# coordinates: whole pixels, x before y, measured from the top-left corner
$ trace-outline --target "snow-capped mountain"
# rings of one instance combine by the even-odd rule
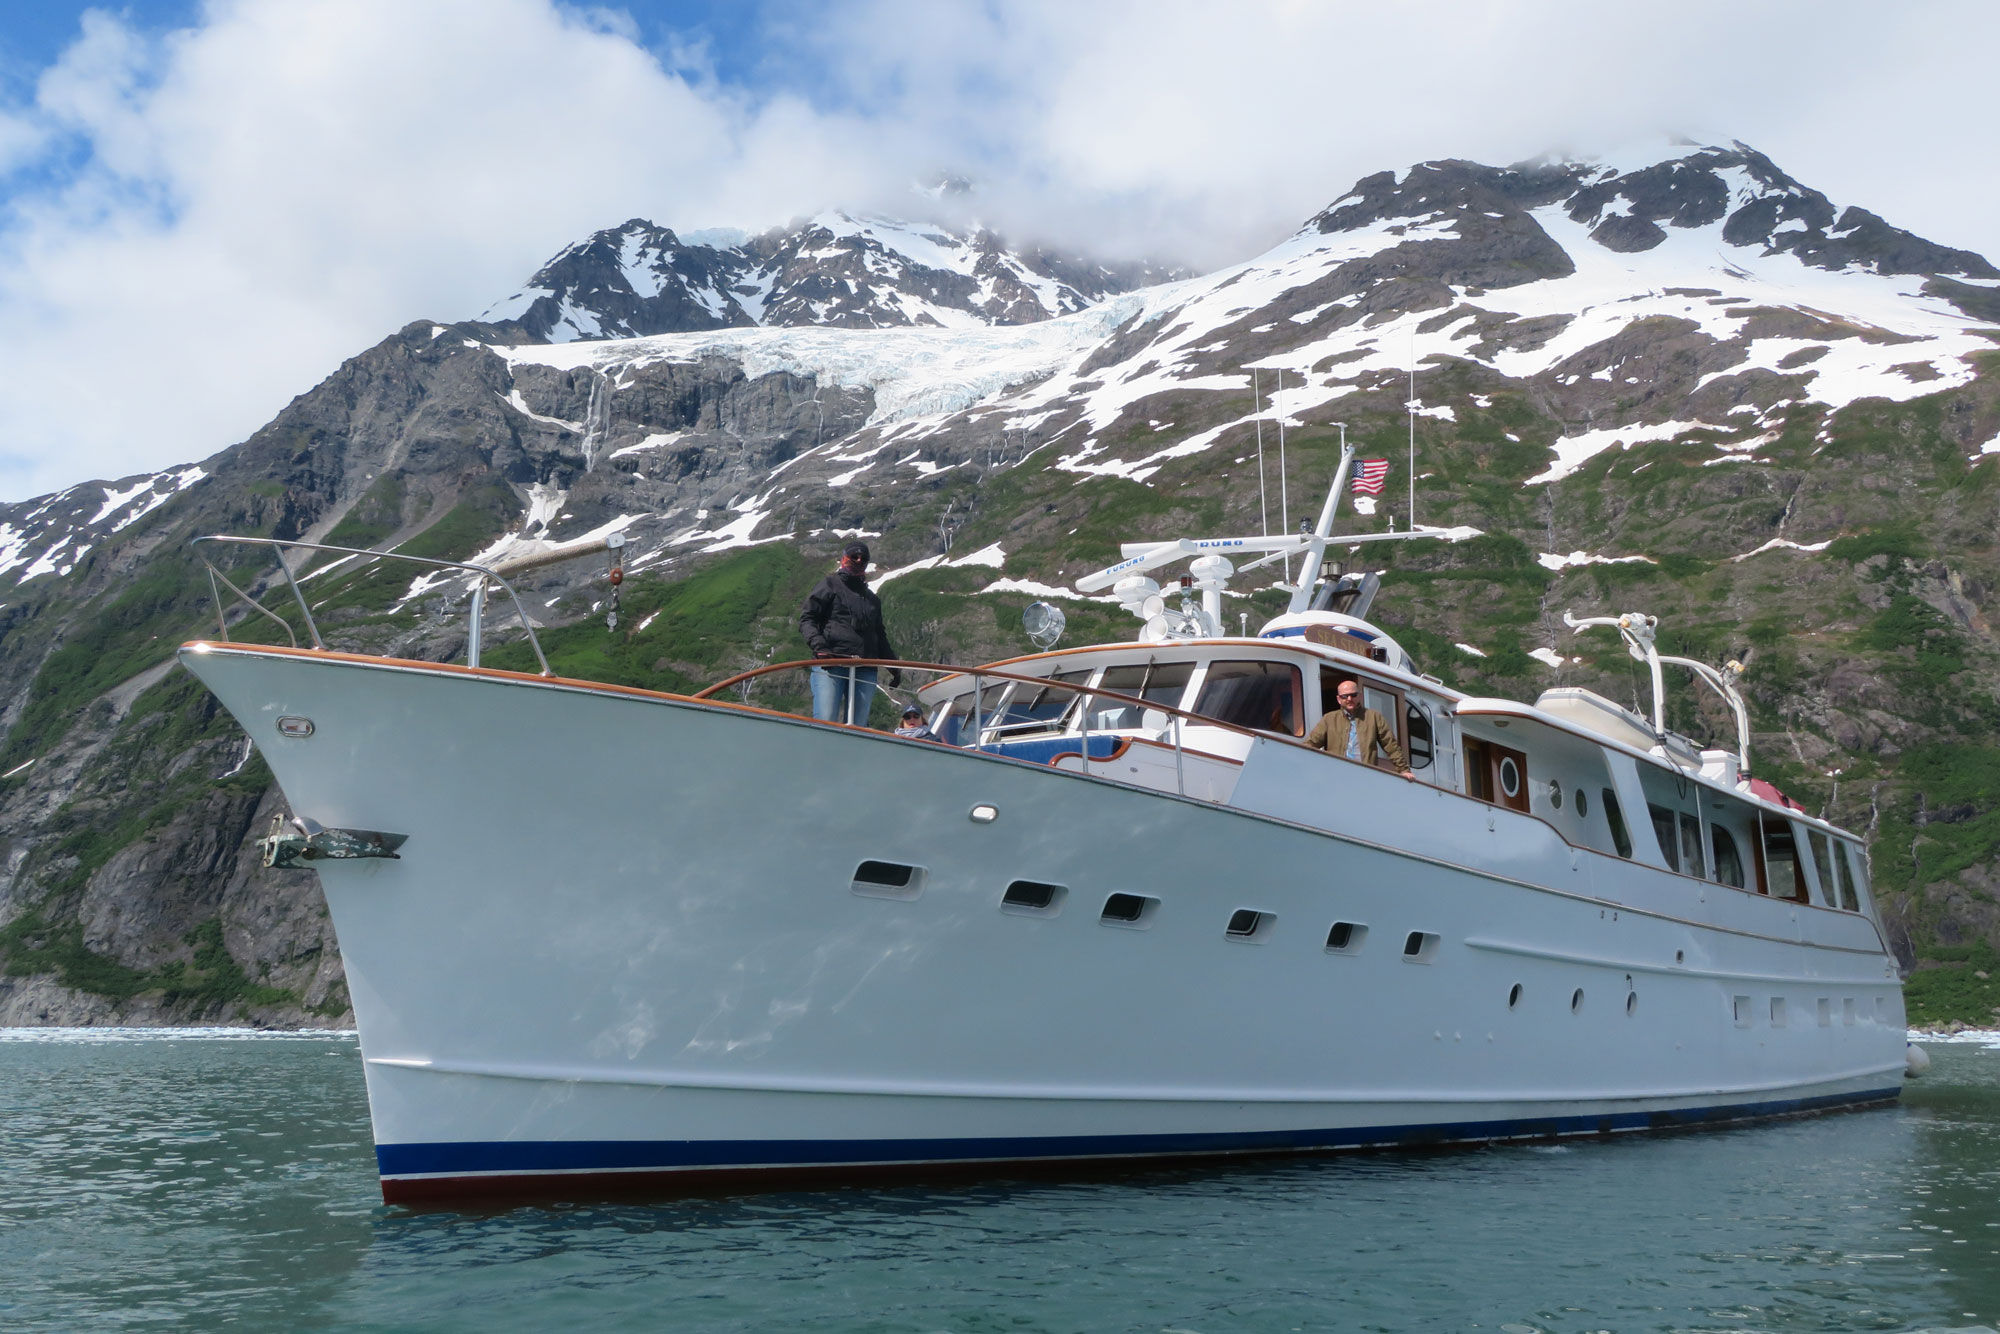
[[[639,218],[595,234],[558,254],[514,294],[479,317],[538,341],[559,342],[744,326],[877,328],[903,326],[965,327],[1040,321],[1083,309],[1107,295],[1179,275],[1167,267],[1139,264],[1112,265],[1042,249],[1014,252],[989,230],[965,232],[893,219],[828,212],[796,226],[752,237],[714,232],[683,237]]]

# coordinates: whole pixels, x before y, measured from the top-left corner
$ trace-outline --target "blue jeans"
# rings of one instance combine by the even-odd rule
[[[858,726],[866,726],[877,685],[878,667],[813,666],[809,672],[814,718],[822,721],[849,722],[848,699],[851,681],[853,699],[852,722]]]

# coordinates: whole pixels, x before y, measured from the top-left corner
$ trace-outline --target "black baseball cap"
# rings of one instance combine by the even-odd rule
[[[917,705],[909,705],[902,712],[902,716],[906,718],[911,717],[922,717],[922,710]]]
[[[864,564],[869,560],[870,554],[869,549],[865,543],[859,541],[849,542],[843,550],[843,557],[856,560]]]

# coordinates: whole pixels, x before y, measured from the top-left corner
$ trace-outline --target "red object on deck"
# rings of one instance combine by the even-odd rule
[[[1785,795],[1768,782],[1760,779],[1752,778],[1749,784],[1749,790],[1752,794],[1776,803],[1786,808],[1808,814],[1805,808]]]

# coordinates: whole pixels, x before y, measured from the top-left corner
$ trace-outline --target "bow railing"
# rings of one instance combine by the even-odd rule
[[[326,648],[297,570],[284,558],[287,552],[331,553],[341,558],[307,575],[307,579],[322,575],[348,560],[356,560],[349,573],[357,572],[379,561],[401,562],[427,569],[464,572],[474,578],[468,596],[467,666],[479,667],[484,630],[485,604],[489,584],[497,585],[509,598],[543,676],[554,675],[520,597],[510,583],[490,566],[319,543],[260,537],[212,535],[195,538],[192,543],[206,570],[216,604],[220,634],[225,643],[230,637],[228,609],[232,604],[221,592],[225,587],[239,604],[279,625],[294,648],[299,642],[293,625],[235,582],[211,558],[208,548],[220,546],[263,548],[271,553],[300,615],[312,648]]]

